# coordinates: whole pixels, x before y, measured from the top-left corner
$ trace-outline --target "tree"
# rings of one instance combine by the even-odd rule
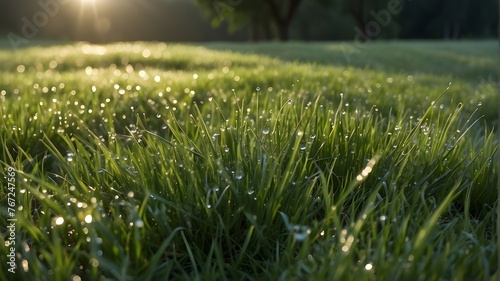
[[[207,16],[211,17],[213,25],[218,26],[224,21],[228,22],[230,30],[235,30],[249,25],[251,29],[251,38],[258,38],[258,32],[263,29],[265,33],[270,33],[270,29],[271,22],[274,26],[277,38],[281,41],[285,41],[289,40],[289,31],[290,25],[302,2],[307,1],[315,1],[323,3],[332,2],[328,0],[239,0],[195,0],[204,9]]]
[[[351,15],[354,19],[359,30],[364,31],[366,27],[372,16],[369,12],[381,10],[387,4],[387,0],[341,0],[339,3],[340,7],[340,11],[345,14]],[[366,40],[366,38],[361,37],[360,40]]]
[[[498,16],[496,12],[497,0],[478,0],[474,1],[462,0],[424,0],[414,1],[406,0],[404,4],[404,9],[399,20],[402,27],[401,38],[434,38],[457,39],[462,37],[477,38],[491,37],[496,35],[497,23]]]
[[[292,20],[302,0],[286,0],[288,1],[265,0],[266,5],[270,11],[273,21],[277,29],[277,33],[278,37],[281,41],[287,41],[289,38],[289,27]],[[285,1],[287,3],[281,3]]]

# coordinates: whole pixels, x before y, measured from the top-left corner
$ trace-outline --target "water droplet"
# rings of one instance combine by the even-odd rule
[[[226,152],[226,153],[230,151],[229,147],[225,147],[224,151]]]
[[[311,232],[311,229],[306,226],[301,226],[295,225],[294,228],[294,239],[297,241],[303,241],[308,237]]]
[[[247,191],[248,196],[249,195],[252,195],[255,191],[254,190],[251,190]]]
[[[305,150],[306,148],[306,144],[301,144],[299,148],[301,151]]]
[[[315,139],[317,137],[315,136],[317,135],[314,134],[310,135],[311,140],[312,139]]]
[[[260,87],[256,87],[256,91],[259,92],[260,91]]]
[[[62,217],[57,217],[54,221],[56,225],[62,225],[64,222],[64,218]]]
[[[262,133],[266,135],[269,134],[270,131],[269,128],[264,128],[262,131]]]
[[[93,219],[92,217],[93,216],[89,214],[89,215],[86,216],[84,220],[85,220],[86,223],[91,223]]]
[[[144,223],[141,219],[137,219],[134,223],[134,224],[137,228],[141,228],[144,227]]]
[[[244,175],[243,171],[239,170],[237,171],[236,171],[234,175],[235,179],[240,180],[244,177]]]

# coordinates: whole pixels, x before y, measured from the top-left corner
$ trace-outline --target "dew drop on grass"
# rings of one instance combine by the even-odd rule
[[[262,131],[262,133],[266,135],[269,134],[270,131],[269,128],[264,128]]]
[[[256,87],[256,91],[259,92],[260,91],[260,87]]]
[[[240,170],[237,170],[234,175],[235,179],[240,180],[244,177],[244,172]]]
[[[93,219],[92,217],[93,216],[89,214],[89,215],[86,216],[84,220],[85,220],[86,223],[91,223]]]
[[[254,190],[251,190],[247,191],[248,196],[249,195],[252,195],[255,191]]]
[[[76,155],[72,152],[68,152],[66,155],[66,161],[71,162],[73,161],[73,156],[74,156]]]
[[[303,151],[306,149],[306,144],[301,144],[299,148],[302,152]]]
[[[308,237],[311,232],[310,228],[309,228],[306,226],[301,226],[295,225],[294,228],[295,232],[294,233],[294,239],[297,241],[303,241]]]
[[[230,151],[229,147],[225,147],[224,150],[226,153]]]
[[[317,137],[315,136],[317,135],[314,134],[310,135],[311,140],[312,139],[315,139]]]
[[[141,228],[144,227],[144,223],[141,219],[137,219],[134,223],[134,224],[137,228]]]
[[[56,225],[62,225],[64,222],[64,218],[62,217],[56,217],[54,221]]]

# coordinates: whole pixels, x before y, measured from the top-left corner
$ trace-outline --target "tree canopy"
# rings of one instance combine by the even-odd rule
[[[0,34],[14,33],[26,37],[24,33],[36,30],[36,38],[57,38],[95,42],[125,41],[130,40],[193,41],[220,40],[224,41],[241,40],[347,40],[401,39],[421,39],[425,38],[453,40],[463,38],[492,38],[498,35],[498,0],[349,0],[111,0],[90,2],[70,1],[62,1],[56,13],[45,6],[59,1],[6,0],[0,11]],[[32,26],[43,19],[43,25]]]
[[[223,21],[227,21],[231,29],[238,29],[246,24],[250,26],[252,35],[254,39],[262,28],[268,36],[271,31],[271,25],[272,22],[277,38],[282,41],[289,40],[289,31],[290,25],[303,1],[312,1],[328,3],[328,0],[255,0],[251,1],[239,0],[195,0],[199,5],[205,8],[206,13],[213,18],[212,23],[217,26]]]
[[[226,21],[232,31],[245,27],[249,27],[252,40],[262,38],[261,33],[265,33],[264,39],[269,39],[273,36],[283,41],[290,39],[290,28],[295,20],[307,25],[321,14],[323,22],[331,24],[329,33],[342,32],[345,26],[334,26],[335,17],[349,16],[352,22],[351,27],[351,34],[360,31],[364,33],[370,28],[374,29],[373,22],[384,20],[376,29],[381,29],[373,36],[364,36],[365,39],[373,39],[380,36],[391,38],[433,38],[456,39],[463,37],[482,37],[495,36],[498,29],[496,12],[498,8],[498,0],[479,0],[475,1],[459,0],[422,0],[418,1],[400,0],[252,0],[195,0],[204,10],[206,15],[212,18],[212,23],[217,26]],[[310,34],[306,27],[298,25],[298,34]],[[385,14],[392,7],[400,7],[397,13]],[[324,9],[332,16],[324,16]],[[307,10],[307,14],[301,13],[302,9]],[[322,4],[315,6],[310,3]]]

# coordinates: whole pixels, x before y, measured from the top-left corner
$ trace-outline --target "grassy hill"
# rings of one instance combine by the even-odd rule
[[[492,132],[496,124],[498,46],[492,41],[440,42],[377,42],[357,47],[350,43],[281,43],[247,44],[209,43],[201,45],[154,43],[120,43],[108,45],[70,44],[44,44],[11,51],[6,40],[0,44],[0,119],[1,163],[6,174],[1,184],[11,193],[0,197],[1,222],[4,244],[15,235],[17,270],[13,276],[5,262],[0,279],[19,280],[156,280],[160,278],[188,280],[382,280],[419,279],[493,280],[496,276],[495,220],[497,168],[494,158],[498,143]],[[17,219],[15,231],[5,228],[11,215]],[[1,256],[10,255],[9,247],[0,248]]]

